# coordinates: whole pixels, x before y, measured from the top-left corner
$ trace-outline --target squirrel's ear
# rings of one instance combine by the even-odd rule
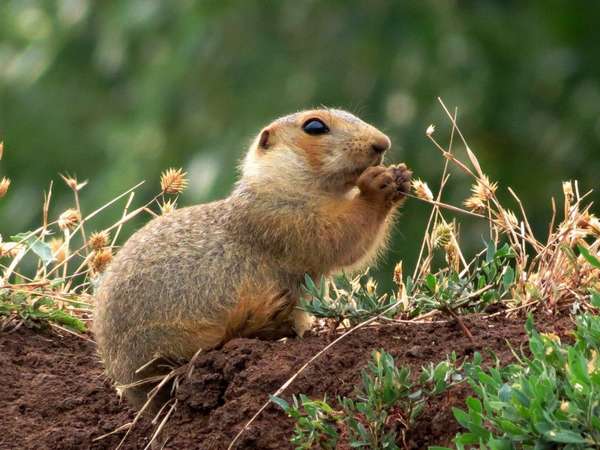
[[[268,149],[271,144],[270,140],[271,136],[271,133],[269,129],[265,128],[261,133],[259,138],[258,145],[259,148],[264,150]]]

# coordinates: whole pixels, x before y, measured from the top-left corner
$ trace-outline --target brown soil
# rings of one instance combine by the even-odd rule
[[[102,373],[93,342],[68,334],[34,331],[21,327],[17,332],[0,334],[0,449],[114,449],[123,435],[123,431],[98,441],[93,440],[132,420],[134,413],[119,400]],[[191,378],[183,383],[177,395],[179,405],[166,428],[167,449],[224,449],[240,429],[273,393],[306,361],[337,336],[321,336],[277,342],[239,339],[230,342],[221,349],[202,354],[196,362]],[[460,359],[477,351],[487,354],[491,349],[504,363],[512,358],[506,340],[516,347],[525,342],[523,321],[497,317],[485,319],[473,316],[464,319],[475,339],[471,342],[456,324],[391,324],[362,329],[344,339],[309,367],[286,391],[283,397],[289,400],[292,393],[304,393],[312,397],[351,395],[359,379],[358,375],[374,349],[382,348],[394,355],[398,364],[408,365],[416,371],[424,364],[443,360],[449,352],[455,351]],[[462,406],[469,389],[461,384],[430,403],[408,437],[409,448],[422,449],[430,445],[449,445],[459,428],[451,413],[451,406]],[[291,449],[292,423],[277,406],[271,405],[241,437],[236,449]],[[143,419],[129,435],[123,449],[143,449],[151,432],[151,425]],[[541,318],[537,320],[540,327],[564,336],[573,327],[569,318]]]

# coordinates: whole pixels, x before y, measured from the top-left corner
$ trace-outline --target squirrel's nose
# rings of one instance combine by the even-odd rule
[[[372,144],[372,148],[375,152],[379,154],[383,153],[391,147],[391,141],[386,135],[382,134],[376,138]]]

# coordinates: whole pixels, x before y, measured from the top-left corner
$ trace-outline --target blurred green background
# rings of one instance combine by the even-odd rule
[[[138,0],[116,1],[68,0],[1,0],[0,5],[0,139],[5,141],[5,155],[0,164],[0,176],[9,176],[13,183],[7,196],[0,201],[0,233],[6,236],[33,228],[40,222],[42,191],[54,180],[53,218],[72,204],[72,194],[57,175],[65,172],[90,181],[81,196],[85,214],[142,180],[148,180],[134,201],[137,206],[157,192],[160,170],[181,166],[189,173],[190,187],[178,204],[182,206],[226,196],[237,176],[236,165],[254,133],[275,117],[319,104],[346,108],[388,133],[394,143],[388,162],[406,161],[433,188],[438,185],[444,161],[423,133],[430,123],[437,124],[436,139],[448,142],[449,124],[435,97],[440,96],[450,108],[459,107],[459,124],[486,172],[503,186],[501,196],[513,207],[504,187],[511,185],[520,195],[539,235],[546,232],[552,195],[562,199],[560,180],[579,179],[582,189],[597,188],[600,165],[600,64],[599,49],[600,9],[594,1],[383,1],[198,1]],[[409,200],[378,278],[388,281],[392,265],[401,257],[409,270],[414,264],[429,210],[428,206]],[[466,249],[478,248],[486,231],[485,223],[461,217],[461,237]],[[468,194],[470,180],[454,170],[445,200],[458,205]],[[101,228],[118,220],[123,201],[94,220],[87,229]],[[131,223],[126,234],[140,225]]]

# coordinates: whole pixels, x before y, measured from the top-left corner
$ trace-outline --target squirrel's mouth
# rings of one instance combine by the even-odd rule
[[[383,160],[383,154],[377,156],[373,164],[370,165],[372,166],[376,166],[382,164]]]
[[[376,166],[380,165],[383,161],[383,155],[378,155],[370,161],[359,165],[354,168],[343,171],[338,173],[335,179],[342,180],[342,183],[345,189],[350,188],[355,185],[358,179],[363,172],[370,167]]]
[[[363,172],[370,167],[379,166],[383,161],[383,156],[380,155],[368,164],[361,165],[354,169],[350,170],[345,173],[346,184],[351,185],[355,184],[358,179]]]

